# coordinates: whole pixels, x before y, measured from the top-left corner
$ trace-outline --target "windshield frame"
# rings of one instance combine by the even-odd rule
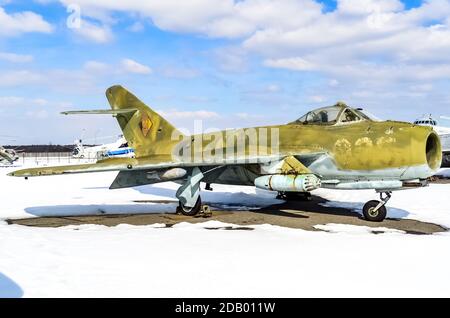
[[[369,116],[358,110],[354,108],[343,105],[334,105],[332,106],[322,107],[310,111],[305,114],[290,124],[305,125],[331,126],[342,125],[347,125],[365,121],[373,121]],[[317,121],[307,121],[308,117],[312,114],[316,115],[322,111],[331,109],[334,108],[340,108],[334,120],[329,121],[325,122]],[[350,121],[346,122],[343,119],[344,114],[347,110],[353,113],[359,120]]]

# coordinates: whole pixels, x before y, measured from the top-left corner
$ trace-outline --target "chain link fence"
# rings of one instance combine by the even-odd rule
[[[73,164],[92,163],[97,161],[98,157],[94,155],[92,157],[75,158],[72,156],[72,152],[34,152],[30,153],[26,152],[21,152],[17,154],[19,158],[14,164],[19,165],[31,164],[38,165],[48,165],[69,164]]]

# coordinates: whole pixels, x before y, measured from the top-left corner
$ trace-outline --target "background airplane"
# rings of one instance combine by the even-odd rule
[[[436,131],[440,138],[442,146],[443,156],[442,163],[442,167],[450,167],[450,128],[439,125],[439,121],[435,120],[431,115],[431,114],[418,119],[413,123],[419,125],[432,127]],[[444,116],[440,116],[440,118],[446,120],[450,120],[450,117]]]
[[[108,158],[92,164],[24,169],[10,173],[9,176],[26,177],[119,170],[119,174],[109,188],[115,189],[169,181],[175,181],[181,184],[176,194],[179,201],[179,212],[189,216],[201,212],[200,182],[242,185],[253,185],[259,188],[285,193],[306,193],[321,187],[336,189],[373,189],[380,193],[380,200],[371,200],[364,205],[363,214],[368,221],[382,221],[386,216],[385,204],[391,198],[391,191],[426,186],[428,178],[440,167],[442,157],[441,146],[438,136],[431,127],[423,127],[404,122],[388,121],[375,121],[357,109],[351,108],[343,103],[311,111],[291,123],[275,126],[268,126],[222,131],[206,134],[185,136],[158,114],[121,86],[114,86],[105,91],[112,110],[71,111],[62,114],[110,114],[116,118],[130,147],[135,149],[136,158]]]
[[[19,159],[19,157],[15,149],[5,149],[4,147],[0,146],[0,164],[5,165],[9,165],[13,163]],[[0,138],[5,140],[14,141],[14,136],[4,135],[0,135]]]
[[[83,145],[82,139],[75,140],[75,147],[73,151],[72,156],[75,158],[100,159],[108,157],[123,157],[134,158],[134,149],[128,146],[128,143],[125,138],[121,134],[115,142],[103,144],[102,145],[87,147]]]
[[[11,164],[18,160],[19,158],[15,150],[13,149],[5,149],[4,147],[0,146],[0,163],[3,164]]]

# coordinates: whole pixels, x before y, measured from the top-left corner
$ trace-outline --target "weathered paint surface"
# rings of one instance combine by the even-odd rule
[[[258,176],[268,173],[263,170],[272,163],[281,162],[275,169],[279,169],[278,174],[291,174],[316,173],[324,180],[332,178],[343,179],[360,178],[364,175],[371,175],[375,178],[423,178],[429,175],[439,167],[441,160],[441,148],[439,139],[432,129],[402,122],[364,120],[346,125],[327,125],[294,123],[283,125],[248,128],[200,135],[186,136],[180,133],[177,129],[121,86],[114,86],[107,90],[106,95],[116,118],[130,146],[135,149],[136,158],[115,158],[103,160],[94,164],[26,169],[11,173],[12,176],[34,176],[116,170],[125,171],[141,171],[144,175],[151,171],[179,167],[200,167],[205,170],[211,167],[224,166],[214,181],[219,183],[248,184]],[[120,187],[145,183],[146,178],[137,174],[123,174]]]

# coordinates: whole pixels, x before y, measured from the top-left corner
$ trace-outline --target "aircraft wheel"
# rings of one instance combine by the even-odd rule
[[[450,167],[450,154],[446,154],[443,156],[442,163],[441,167]]]
[[[201,200],[200,196],[199,196],[194,207],[188,207],[184,206],[180,201],[179,204],[177,211],[178,212],[184,215],[189,216],[194,216],[198,214],[201,210]]]
[[[374,211],[375,207],[381,202],[376,200],[371,200],[366,203],[363,208],[363,212],[364,218],[368,221],[376,222],[380,222],[384,220],[385,219],[387,214],[387,210],[385,206],[384,205],[380,207],[377,211]]]
[[[279,199],[289,201],[311,201],[312,199],[311,193],[307,192],[279,192],[276,198]]]
[[[312,201],[312,196],[310,192],[291,192],[287,193],[287,198],[288,200],[299,201]]]

